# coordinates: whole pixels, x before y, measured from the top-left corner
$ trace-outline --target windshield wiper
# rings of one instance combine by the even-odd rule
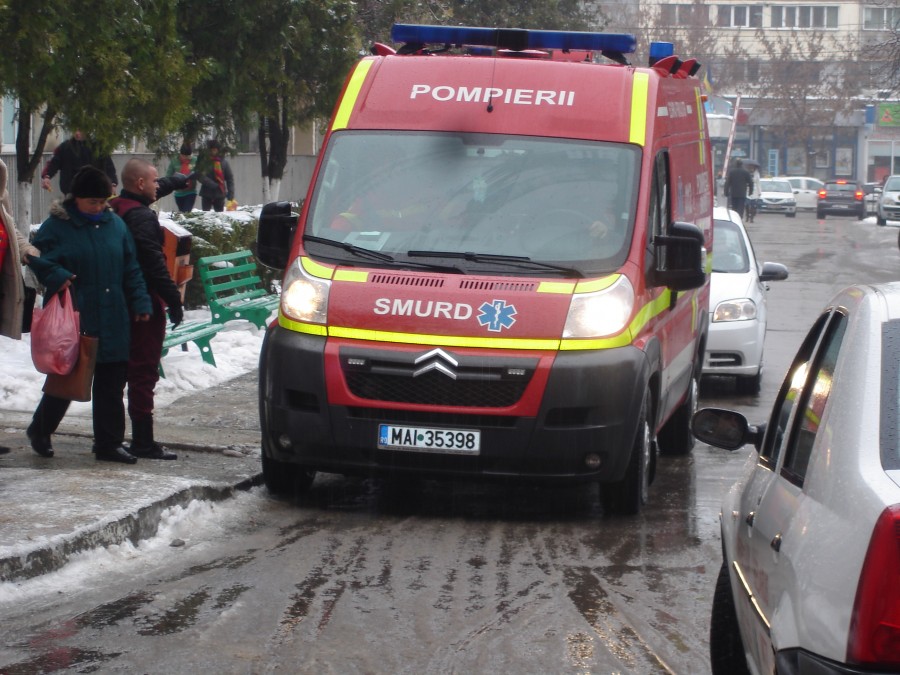
[[[519,256],[483,253],[448,251],[433,251],[413,250],[406,253],[410,257],[447,258],[463,259],[470,262],[487,263],[497,263],[511,265],[525,269],[542,269],[562,272],[569,276],[583,278],[584,274],[576,268],[558,265],[541,261],[537,261],[527,256]]]
[[[416,267],[435,271],[459,274],[464,274],[463,270],[455,266],[449,265],[438,265],[429,263],[410,261],[398,261],[392,256],[387,254],[351,244],[317,236],[305,234],[302,241],[308,241],[342,249],[359,257],[372,259],[378,261],[392,264],[401,267]]]
[[[387,262],[395,262],[395,259],[390,255],[348,243],[320,237],[312,235],[304,234],[302,240],[340,248],[344,250],[360,257],[367,257],[377,260]]]

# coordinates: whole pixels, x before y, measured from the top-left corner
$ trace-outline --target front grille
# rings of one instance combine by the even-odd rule
[[[433,371],[414,377],[404,374],[397,375],[385,373],[345,371],[348,387],[355,396],[370,400],[432,405],[484,407],[505,407],[513,405],[521,398],[530,378],[523,377],[505,380],[467,379],[459,378],[455,380],[437,371]]]
[[[513,428],[520,418],[503,415],[480,415],[426,411],[401,410],[374,408],[365,408],[352,406],[347,408],[348,416],[353,419],[370,420],[381,422],[418,425],[423,426],[429,425],[434,426],[492,428]]]

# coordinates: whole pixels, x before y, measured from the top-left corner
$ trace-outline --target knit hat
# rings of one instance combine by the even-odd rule
[[[110,180],[105,173],[91,166],[83,166],[75,175],[72,181],[70,192],[74,198],[109,198],[112,194],[113,188]]]
[[[181,146],[180,151],[180,155],[189,156],[193,153],[192,146],[188,143],[186,143]]]

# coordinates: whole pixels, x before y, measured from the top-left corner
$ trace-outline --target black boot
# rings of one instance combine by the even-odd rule
[[[132,442],[129,450],[130,454],[138,458],[147,459],[174,460],[177,459],[177,454],[173,453],[154,441],[153,432],[153,417],[142,420],[132,420]]]

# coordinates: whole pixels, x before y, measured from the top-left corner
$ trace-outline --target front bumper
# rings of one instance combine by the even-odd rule
[[[758,200],[757,209],[759,212],[772,213],[782,213],[787,214],[792,213],[796,213],[796,202],[786,202],[778,201]]]
[[[711,320],[702,373],[708,375],[755,376],[759,371],[762,364],[763,341],[760,337],[761,333],[759,321],[755,319],[743,321],[717,322]]]
[[[401,347],[387,343],[335,341],[326,349],[326,338],[299,333],[273,325],[266,334],[260,361],[260,414],[265,454],[276,461],[294,463],[318,471],[361,475],[403,473],[446,478],[516,478],[560,482],[621,480],[628,463],[649,374],[645,353],[631,346],[607,350],[542,354],[550,372],[535,372],[527,395],[534,400],[533,414],[516,414],[517,406],[505,401],[498,407],[447,404],[403,403],[396,392],[416,384],[410,379],[390,388],[394,401],[367,399],[350,392],[346,370],[337,369],[329,353],[364,353],[383,362],[405,356]],[[447,454],[424,451],[378,449],[378,427],[383,423],[408,426],[481,431],[481,449],[478,455]],[[485,372],[500,364],[539,360],[532,354],[499,349],[459,350],[444,348],[462,362],[483,363]],[[429,352],[434,347],[405,347],[411,358]],[[599,468],[588,468],[585,459],[591,453],[600,457]],[[382,368],[386,373],[398,370],[394,366]]]

